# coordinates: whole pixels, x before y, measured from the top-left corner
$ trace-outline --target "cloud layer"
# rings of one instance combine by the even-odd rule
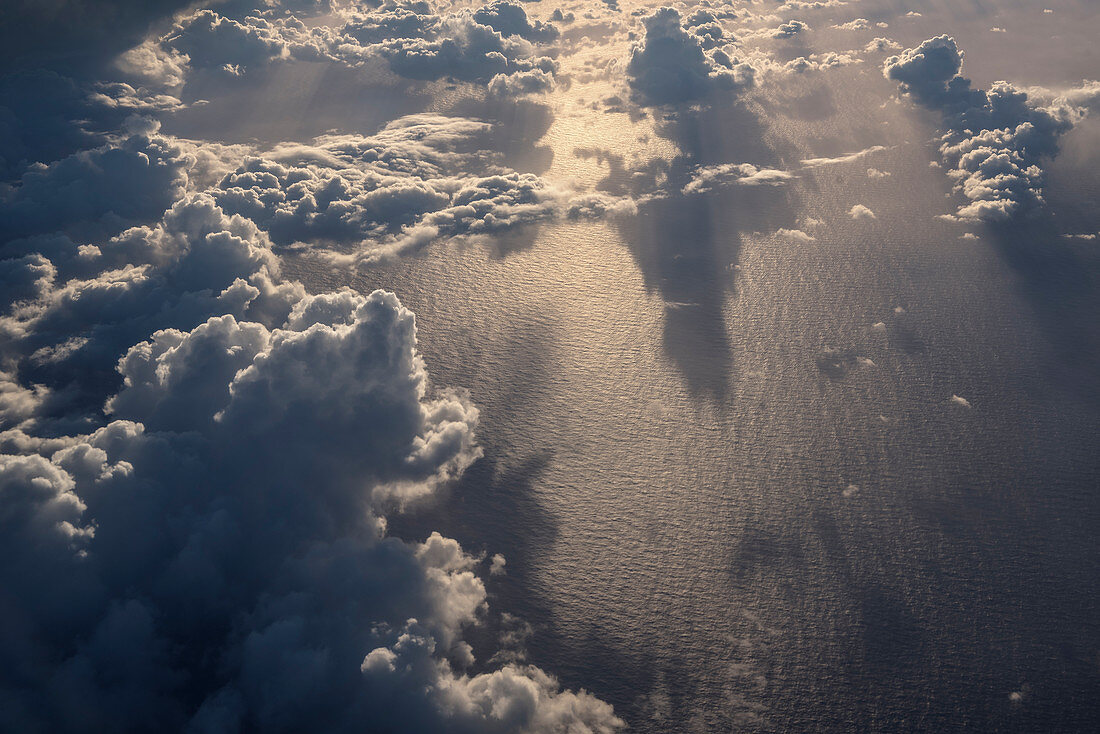
[[[181,104],[175,96],[129,85],[79,82],[43,72],[19,73],[3,83],[42,104],[15,104],[2,119],[18,138],[4,142],[6,184],[0,190],[0,510],[0,729],[7,731],[324,731],[611,732],[623,727],[609,705],[584,692],[562,691],[553,677],[534,666],[477,661],[463,633],[488,619],[485,577],[505,570],[504,556],[474,557],[437,532],[422,540],[389,536],[384,518],[459,475],[482,454],[475,438],[479,412],[465,392],[433,386],[417,349],[415,318],[391,292],[308,292],[282,274],[281,247],[306,247],[372,258],[440,237],[469,236],[561,216],[593,216],[619,205],[613,197],[578,194],[508,168],[492,146],[493,124],[457,115],[424,114],[398,118],[370,136],[339,134],[271,147],[211,145],[162,134],[153,116]],[[152,86],[179,87],[199,73],[232,78],[278,63],[314,59],[354,65],[375,58],[408,78],[473,80],[504,93],[540,91],[552,83],[554,64],[535,49],[558,38],[556,28],[533,20],[514,2],[440,14],[424,2],[341,14],[339,29],[306,26],[284,7],[255,15],[198,11],[122,56],[118,67]],[[62,145],[33,134],[43,120],[57,118]]]

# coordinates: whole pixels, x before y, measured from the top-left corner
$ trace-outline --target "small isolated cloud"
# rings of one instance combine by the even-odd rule
[[[682,189],[683,194],[700,194],[707,193],[722,187],[732,185],[755,186],[776,186],[784,184],[795,177],[789,172],[777,169],[761,168],[751,164],[721,164],[721,165],[697,168],[693,174],[691,180]]]
[[[877,218],[874,212],[869,208],[861,204],[855,204],[849,211],[850,218],[857,220],[871,220]]]
[[[872,27],[872,23],[865,18],[857,18],[847,22],[839,24],[834,24],[831,28],[845,30],[865,30]]]
[[[952,403],[967,408],[972,408],[971,403],[967,399],[957,395],[953,394],[950,399]]]
[[[802,230],[782,228],[775,232],[775,236],[780,238],[798,242],[808,242],[815,241],[816,238]]]
[[[877,37],[865,45],[864,51],[868,53],[877,52],[881,52],[891,50],[897,50],[902,48],[902,45],[891,39],[883,37]]]
[[[848,155],[833,157],[821,157],[805,159],[801,161],[802,165],[809,168],[815,168],[825,166],[849,163],[859,160],[865,157],[889,149],[885,146],[875,145]]]
[[[874,168],[867,168],[867,177],[874,179],[881,179],[893,176],[890,172],[884,171]]]
[[[792,20],[782,24],[772,31],[771,37],[777,39],[787,39],[792,38],[808,30],[809,26],[805,22],[798,20]]]

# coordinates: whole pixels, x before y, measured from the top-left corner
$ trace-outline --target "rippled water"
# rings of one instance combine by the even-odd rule
[[[533,623],[529,659],[611,701],[638,731],[712,730],[741,725],[750,730],[897,729],[969,724],[987,730],[1052,719],[1068,730],[1095,722],[1098,675],[1096,412],[1054,377],[1060,374],[1045,337],[990,244],[941,240],[937,233],[839,232],[808,244],[749,237],[742,245],[720,304],[667,302],[648,287],[615,227],[579,224],[545,229],[507,253],[442,246],[399,267],[345,280],[359,288],[392,287],[418,314],[425,357],[440,385],[466,385],[483,411],[484,459],[442,504],[394,521],[408,530],[439,527],[462,541],[508,557],[508,575],[490,581],[493,605]],[[346,281],[337,274],[315,273],[327,286]]]
[[[613,703],[635,731],[1088,731],[1100,728],[1100,414],[1095,381],[1096,291],[1055,253],[1057,236],[1038,228],[968,240],[933,214],[951,210],[944,173],[928,167],[933,124],[908,107],[865,114],[866,93],[855,70],[823,89],[812,84],[769,101],[780,113],[750,136],[730,118],[702,119],[691,136],[717,159],[792,165],[811,152],[833,155],[878,143],[890,149],[850,168],[815,168],[783,191],[731,191],[700,201],[677,200],[618,223],[557,223],[481,244],[441,244],[396,263],[339,273],[306,259],[289,262],[289,274],[314,286],[394,289],[419,318],[421,346],[435,382],[468,388],[482,411],[484,458],[438,503],[392,517],[395,533],[413,535],[437,528],[471,548],[507,556],[507,575],[489,578],[491,617],[477,647],[482,660],[500,646],[495,634],[532,628],[523,640],[528,660]],[[542,143],[553,147],[552,174],[597,179],[615,171],[578,153],[586,128],[559,110]],[[1083,185],[1070,164],[1052,171],[1052,200],[1072,200]],[[875,210],[876,221],[853,221],[846,212],[856,202]],[[602,132],[604,147],[630,150],[634,139]],[[796,242],[770,233],[800,226],[816,239]],[[872,164],[895,175],[878,181],[862,174]]]

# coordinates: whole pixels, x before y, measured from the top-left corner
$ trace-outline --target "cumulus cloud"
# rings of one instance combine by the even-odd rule
[[[121,82],[77,80],[50,70],[38,68],[21,70],[0,76],[0,182],[15,183],[32,163],[48,164],[77,152],[107,144],[136,116],[152,115],[181,108],[181,101],[174,96]]]
[[[1059,138],[1072,127],[1075,111],[1065,103],[1042,108],[1032,104],[1026,93],[1006,82],[997,82],[987,91],[973,88],[970,81],[961,75],[964,54],[950,36],[938,36],[887,60],[884,65],[884,76],[899,83],[900,89],[927,107],[941,112],[948,130],[942,139],[941,152],[957,191],[968,201],[958,209],[955,218],[966,221],[1002,222],[1039,209],[1043,204],[1042,188],[1044,179],[1042,160],[1057,153]]]
[[[387,537],[378,513],[391,501],[415,497],[462,469],[479,454],[472,438],[478,411],[459,393],[430,393],[424,366],[416,353],[414,317],[388,292],[361,295],[349,291],[301,298],[283,326],[273,329],[227,315],[210,319],[190,331],[166,330],[133,347],[119,365],[126,384],[107,404],[114,420],[91,433],[58,439],[6,436],[9,452],[0,458],[4,560],[0,565],[6,604],[2,645],[11,654],[5,674],[21,693],[0,715],[5,729],[77,731],[143,727],[227,731],[261,728],[310,728],[322,720],[337,728],[391,726],[418,730],[505,731],[616,730],[621,724],[608,706],[588,695],[560,691],[555,681],[537,668],[510,666],[477,675],[462,672],[470,652],[460,639],[463,626],[476,622],[485,605],[485,585],[471,570],[475,562],[454,542],[435,533],[420,545]]]
[[[865,30],[872,27],[872,23],[865,18],[857,18],[847,22],[833,25],[832,27],[836,29],[847,30]]]
[[[861,220],[872,220],[877,218],[874,212],[866,206],[861,204],[856,204],[850,209],[849,214],[852,219]]]
[[[478,621],[487,600],[483,583],[472,571],[475,560],[438,533],[418,545],[387,537],[380,513],[392,504],[416,498],[462,470],[480,454],[474,439],[478,411],[462,393],[432,389],[416,348],[415,319],[392,294],[342,292],[298,297],[278,327],[220,314],[188,330],[164,329],[131,347],[118,365],[123,387],[105,403],[111,420],[88,434],[39,438],[28,425],[0,434],[0,492],[5,508],[0,542],[5,622],[0,643],[10,656],[4,675],[20,692],[0,714],[3,729],[69,731],[147,728],[237,731],[253,728],[310,728],[321,720],[339,728],[390,726],[419,730],[502,731],[616,730],[622,725],[607,705],[584,693],[561,692],[555,681],[537,668],[512,666],[472,675],[460,669],[472,661],[461,628]],[[4,412],[34,413],[36,397],[5,381]],[[176,225],[193,251],[204,227]],[[220,256],[188,276],[203,279]],[[181,204],[174,218],[196,217]]]
[[[96,67],[138,42],[156,23],[189,5],[187,0],[61,0],[54,2],[18,1],[4,4],[4,24],[0,28],[0,71],[8,71],[14,68],[50,68],[56,70],[78,70],[84,67]]]
[[[549,673],[512,659],[477,661],[464,635],[488,617],[486,578],[505,574],[504,556],[472,555],[441,534],[405,540],[388,534],[385,517],[430,494],[478,460],[478,410],[465,391],[433,385],[417,348],[415,318],[391,292],[314,292],[285,277],[279,248],[293,244],[367,252],[416,238],[475,234],[555,216],[600,216],[624,204],[614,197],[558,189],[537,176],[508,169],[492,146],[493,125],[459,116],[412,115],[368,135],[336,135],[267,147],[202,144],[163,134],[150,116],[180,106],[178,98],[140,85],[180,86],[193,74],[235,75],[289,59],[386,60],[401,74],[482,81],[501,95],[546,90],[555,68],[536,49],[558,35],[511,2],[442,14],[422,2],[343,13],[329,4],[305,1],[252,14],[233,3],[183,15],[168,32],[134,46],[114,65],[131,83],[78,82],[45,72],[10,74],[2,82],[20,94],[0,118],[5,183],[0,190],[0,635],[4,658],[0,731],[162,731],[365,730],[485,732],[615,732],[624,726],[610,706],[585,692],[564,691]],[[355,25],[373,12],[377,25],[400,23],[378,39],[354,37]],[[332,11],[339,28],[301,23],[295,12]]]
[[[534,79],[541,79],[541,91],[557,69],[553,59],[538,53],[538,47],[553,43],[559,36],[556,26],[529,18],[521,5],[503,0],[475,9],[459,9],[448,13],[423,0],[387,0],[374,6],[340,6],[321,24],[308,24],[293,13],[281,16],[258,14],[237,18],[226,17],[213,10],[200,10],[179,21],[159,42],[159,50],[135,50],[128,62],[164,68],[167,58],[176,66],[240,75],[279,60],[327,60],[356,65],[376,59],[385,60],[396,74],[414,79],[431,80],[444,78],[487,82],[499,76],[525,75],[527,92],[536,91]]]
[[[808,30],[809,26],[801,20],[792,20],[782,24],[775,29],[770,34],[772,38],[781,39],[787,39],[792,38]]]
[[[212,10],[202,9],[180,21],[164,39],[163,44],[177,58],[193,67],[208,67],[219,68],[230,73],[238,73],[241,69],[289,56],[290,46],[280,33],[280,29],[265,19],[252,16],[241,22],[220,15]]]
[[[711,42],[715,37],[710,22],[691,24],[703,19],[694,15],[685,26],[677,9],[670,7],[663,7],[643,19],[645,35],[642,41],[633,46],[626,71],[630,86],[639,102],[652,105],[673,104],[701,100],[719,91],[737,91],[753,86],[755,71],[750,65],[739,60],[722,48],[711,48]]]
[[[39,170],[11,195],[0,278],[4,286],[0,385],[0,568],[5,704],[0,710],[0,730],[65,732],[156,729],[221,732],[313,728],[527,732],[616,731],[623,726],[609,706],[588,694],[565,691],[539,668],[515,664],[477,669],[462,630],[484,619],[487,594],[475,559],[439,533],[418,544],[387,535],[383,516],[459,474],[481,454],[474,437],[479,413],[465,393],[433,387],[417,350],[415,318],[390,292],[306,294],[301,285],[285,281],[268,232],[249,217],[223,210],[214,194],[188,191],[188,152],[155,135],[138,135]],[[320,152],[388,160],[391,169],[446,174],[462,154],[433,158],[432,142],[421,137],[421,156],[382,135],[365,146],[347,139]],[[106,220],[148,217],[167,200],[170,205],[152,221],[83,241],[68,236]],[[147,166],[165,165],[163,175],[132,174],[144,190],[106,185],[114,165],[128,171],[143,154]],[[34,207],[51,207],[50,192],[70,233],[27,233],[47,226]],[[85,199],[78,206],[62,207],[74,191]],[[489,574],[503,572],[503,557],[494,557]]]
[[[891,39],[883,37],[877,37],[865,45],[864,51],[868,53],[901,49],[902,45]]]
[[[396,119],[374,136],[325,136],[308,145],[283,145],[261,156],[249,157],[210,190],[223,210],[248,217],[262,226],[277,244],[287,245],[299,242],[354,246],[360,259],[372,259],[430,242],[436,238],[484,234],[562,216],[597,216],[623,203],[604,195],[578,193],[552,186],[537,175],[509,170],[488,147],[492,126],[480,120],[425,114]]]
[[[116,231],[127,224],[158,218],[183,192],[187,183],[187,169],[195,162],[182,147],[160,136],[140,133],[128,137],[119,144],[81,151],[51,164],[32,165],[14,186],[0,193],[0,215],[5,219],[4,232],[5,237],[18,237],[65,229],[70,226],[96,219],[101,227]]]
[[[682,189],[682,194],[705,194],[727,185],[772,186],[782,185],[795,176],[789,172],[777,169],[761,168],[751,164],[722,164],[714,166],[700,167],[696,169],[691,179]]]
[[[779,67],[782,71],[796,73],[804,73],[808,71],[820,71],[862,63],[862,59],[852,54],[832,52],[823,53],[797,57]],[[775,69],[774,65],[769,70]]]
[[[353,14],[340,31],[341,42],[334,51],[339,57],[377,55],[387,59],[392,69],[401,75],[421,79],[449,77],[466,80],[488,80],[499,74],[522,73],[537,69],[551,74],[556,68],[552,60],[535,52],[535,44],[550,42],[557,38],[557,30],[551,25],[529,20],[521,5],[509,2],[497,2],[474,11],[464,10],[441,16],[433,15],[427,3],[385,3],[376,10]],[[346,42],[352,38],[358,47]]]
[[[802,230],[796,229],[781,228],[775,232],[775,236],[780,238],[798,242],[808,242],[815,241],[816,238]]]

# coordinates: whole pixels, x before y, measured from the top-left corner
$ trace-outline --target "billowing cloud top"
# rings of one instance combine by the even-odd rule
[[[969,79],[962,76],[963,54],[953,38],[945,35],[930,39],[885,60],[884,76],[898,82],[900,89],[927,107],[942,112],[948,131],[943,139],[941,150],[957,189],[969,201],[957,211],[957,218],[966,221],[1004,222],[1018,215],[1037,211],[1043,204],[1042,188],[1043,180],[1042,159],[1057,152],[1058,138],[1072,127],[1073,110],[1066,106],[1038,107],[1031,104],[1026,93],[1005,82],[996,82],[988,92],[973,88]]]
[[[671,7],[663,7],[644,19],[645,38],[633,47],[626,72],[632,89],[642,104],[673,104],[702,99],[720,90],[737,90],[753,86],[754,68],[731,56],[723,49],[713,47],[721,37],[721,28],[712,22],[714,17],[700,10],[683,23],[679,11]]]
[[[314,292],[283,276],[282,247],[297,245],[369,259],[438,237],[476,234],[559,216],[592,216],[616,205],[611,197],[577,193],[508,167],[492,145],[493,124],[461,115],[417,114],[399,117],[370,135],[335,134],[273,146],[204,144],[162,133],[153,116],[184,104],[169,93],[204,73],[230,84],[253,69],[305,59],[354,66],[374,59],[411,78],[472,80],[499,93],[539,91],[551,84],[555,65],[536,48],[556,40],[557,29],[529,18],[518,4],[504,2],[442,15],[424,2],[342,12],[337,29],[305,25],[284,7],[237,14],[232,4],[190,13],[121,57],[117,67],[155,88],[73,80],[50,70],[6,75],[4,170],[0,199],[0,649],[4,654],[0,731],[331,731],[612,732],[624,726],[609,705],[584,692],[563,691],[547,672],[520,663],[478,665],[462,635],[489,615],[484,577],[505,567],[502,555],[489,562],[435,532],[422,542],[388,536],[385,515],[433,492],[478,459],[478,410],[464,391],[433,386],[417,349],[415,318],[392,293]]]

